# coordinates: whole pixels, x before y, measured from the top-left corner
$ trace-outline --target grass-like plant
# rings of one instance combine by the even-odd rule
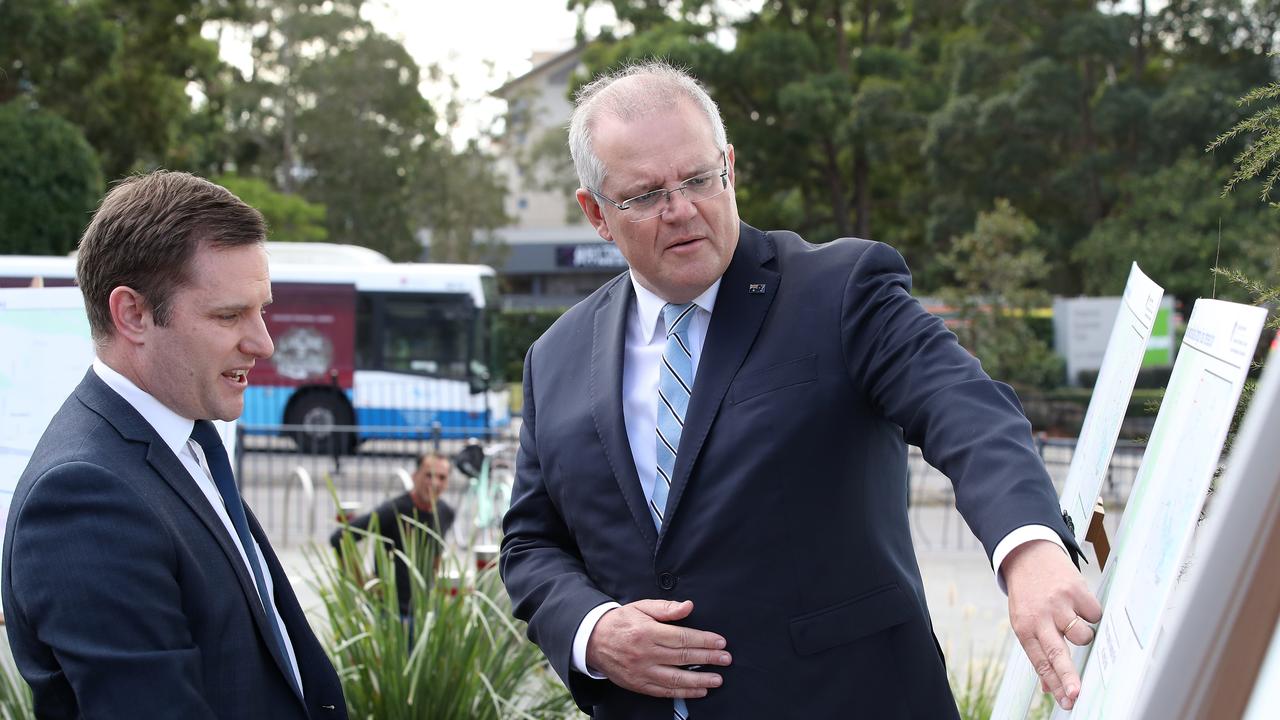
[[[962,720],[989,720],[995,705],[1004,672],[1003,664],[988,658],[971,658],[965,665],[963,675],[952,671],[949,675],[950,685]],[[1027,713],[1028,720],[1049,720],[1055,706],[1053,696],[1048,693],[1040,693]]]
[[[509,605],[494,567],[469,574],[456,552],[437,555],[436,548],[444,545],[431,529],[413,519],[401,518],[405,550],[393,550],[372,525],[367,532],[351,528],[343,536],[340,557],[326,549],[312,552],[316,584],[328,617],[328,644],[352,720],[473,720],[517,718],[563,718],[577,714],[571,698],[552,672],[536,646],[524,639],[523,626],[511,618]],[[402,617],[396,586],[396,558],[408,563],[411,586],[409,611]],[[364,538],[365,553],[357,545],[356,538]]]
[[[2,662],[0,666],[0,720],[32,720],[35,716],[33,707],[32,694],[30,688],[9,662]]]

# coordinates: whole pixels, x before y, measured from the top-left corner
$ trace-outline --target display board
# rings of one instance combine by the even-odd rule
[[[3,532],[13,491],[31,453],[53,415],[80,381],[93,360],[94,354],[87,318],[79,288],[38,288],[0,289],[0,379],[0,539]]]
[[[1170,611],[1131,717],[1161,720],[1244,717],[1248,720],[1270,720],[1280,717],[1280,509],[1280,347],[1273,343],[1267,364],[1257,386],[1197,540],[1196,557],[1183,581],[1177,606]]]
[[[1078,653],[1077,665],[1083,664],[1081,694],[1073,710],[1055,709],[1054,719],[1129,719],[1164,620],[1165,611],[1184,564],[1199,519],[1202,503],[1218,465],[1221,449],[1267,314],[1264,309],[1202,298],[1196,303],[1153,432],[1123,515],[1112,558],[1104,572],[1098,595],[1104,611],[1091,651]]]
[[[36,445],[54,414],[83,378],[94,360],[94,349],[80,290],[75,287],[0,289],[0,456],[0,541],[3,534],[14,489]],[[234,423],[214,422],[223,438],[234,467],[236,447]]]
[[[1104,481],[1138,373],[1147,351],[1150,337],[1162,305],[1163,289],[1146,276],[1134,262],[1127,281],[1120,308],[1110,333],[1097,380],[1073,455],[1061,496],[1061,507],[1070,519],[1077,543],[1082,545],[1102,485]],[[1014,636],[1009,639],[1003,676],[991,716],[992,720],[1023,720],[1039,691],[1039,680],[1018,639]]]

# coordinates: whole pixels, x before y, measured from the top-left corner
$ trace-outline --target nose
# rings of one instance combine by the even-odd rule
[[[250,327],[241,342],[241,348],[242,352],[258,359],[266,359],[272,356],[274,352],[274,344],[266,327],[265,318],[259,313],[256,318],[250,321]]]
[[[662,214],[662,219],[667,222],[683,222],[693,217],[697,212],[693,202],[686,197],[683,189],[671,191],[668,196],[668,204]]]

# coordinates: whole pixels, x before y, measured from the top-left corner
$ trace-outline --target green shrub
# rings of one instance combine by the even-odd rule
[[[74,249],[102,193],[102,179],[97,156],[78,128],[55,114],[29,105],[26,101],[19,99],[0,105],[0,254],[63,255]]]
[[[512,619],[508,602],[493,566],[471,576],[455,553],[435,558],[430,528],[406,517],[405,552],[374,551],[372,546],[387,546],[373,525],[368,532],[352,529],[343,537],[341,558],[327,549],[312,554],[318,589],[328,616],[328,650],[342,683],[349,714],[354,719],[401,720],[479,720],[507,718],[561,718],[576,712],[571,698],[546,663],[539,649],[524,638],[523,625]],[[408,617],[401,617],[396,586],[395,557],[404,559],[410,568],[411,606]],[[357,536],[367,537],[364,554],[356,543]],[[373,572],[364,571],[371,555]]]
[[[523,360],[530,346],[564,313],[565,309],[523,309],[521,310],[504,310],[497,316],[495,332],[498,338],[499,348],[496,366],[503,380],[513,383],[522,382]]]

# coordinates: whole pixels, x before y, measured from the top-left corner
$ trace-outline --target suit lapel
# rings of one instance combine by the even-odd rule
[[[764,266],[774,259],[772,242],[765,234],[742,223],[737,247],[729,266],[723,275],[698,366],[677,454],[671,491],[667,500],[666,517],[658,543],[675,520],[680,502],[694,466],[729,386],[745,359],[756,338],[778,289],[782,277],[779,273]]]
[[[639,531],[651,548],[656,548],[657,536],[639,481],[624,422],[622,381],[627,315],[633,296],[629,276],[625,274],[616,280],[602,307],[595,314],[589,378],[589,391],[592,417],[615,480],[624,497]]]
[[[91,368],[76,391],[77,395],[85,405],[99,414],[127,440],[148,444],[147,461],[184,502],[212,535],[231,565],[242,591],[245,595],[259,633],[272,656],[285,674],[289,684],[293,688],[292,674],[275,641],[253,579],[227,529],[184,466],[146,420],[127,402],[102,381]],[[273,581],[278,583],[283,580],[273,577]]]

